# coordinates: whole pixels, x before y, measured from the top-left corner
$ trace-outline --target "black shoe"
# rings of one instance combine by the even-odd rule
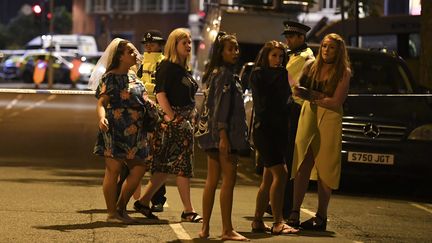
[[[158,217],[152,213],[152,211],[148,206],[142,205],[139,201],[135,201],[134,205],[134,209],[138,212],[142,213],[145,216],[150,219],[158,219]]]
[[[327,218],[324,218],[318,214],[316,214],[316,216],[309,219],[310,220],[305,221],[300,224],[300,227],[305,230],[324,231],[326,231]]]
[[[291,211],[290,216],[287,220],[286,218],[286,224],[287,224],[292,227],[298,229],[300,226],[299,215],[300,217],[299,211],[293,211],[295,210]],[[294,217],[293,214],[296,214],[297,217]]]
[[[153,205],[152,204],[151,210],[154,212],[163,212],[164,210],[163,204],[161,203]]]
[[[267,207],[265,212],[270,215],[272,215],[272,208],[270,204],[267,206]]]

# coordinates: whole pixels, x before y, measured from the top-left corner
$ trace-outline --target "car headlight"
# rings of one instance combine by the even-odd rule
[[[93,65],[85,64],[87,63],[82,63],[79,68],[79,73],[84,75],[88,75],[91,74],[92,70],[94,66]]]
[[[423,125],[414,129],[410,134],[409,133],[408,139],[415,140],[428,141],[432,141],[432,124],[426,124],[428,125]]]

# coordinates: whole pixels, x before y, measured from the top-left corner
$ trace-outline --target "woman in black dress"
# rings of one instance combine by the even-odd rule
[[[286,153],[288,146],[288,122],[289,110],[288,102],[291,92],[288,80],[288,74],[285,68],[286,62],[286,50],[283,43],[276,41],[269,41],[263,47],[259,53],[250,79],[251,83],[255,114],[253,136],[254,140],[254,144],[259,153],[260,158],[264,165],[264,169],[262,181],[257,195],[254,221],[252,223],[252,231],[257,232],[271,231],[272,234],[284,234],[295,233],[299,230],[292,228],[286,224],[283,219],[282,210],[287,172],[285,162],[288,158]],[[273,218],[274,222],[271,228],[265,225],[262,218],[270,200],[272,208]]]
[[[153,150],[154,154],[152,169],[153,174],[149,182],[144,191],[144,195],[134,205],[135,209],[149,218],[157,218],[152,213],[149,207],[150,201],[154,194],[166,180],[169,174],[176,175],[176,179],[177,185],[184,208],[181,217],[183,221],[200,223],[202,219],[201,216],[196,213],[192,205],[190,195],[190,178],[193,177],[193,133],[192,118],[195,112],[195,94],[198,88],[197,84],[190,74],[188,65],[191,54],[191,37],[188,29],[178,28],[171,32],[165,45],[164,60],[160,63],[156,72],[156,82],[155,91],[157,100],[164,114],[162,122],[156,132]]]

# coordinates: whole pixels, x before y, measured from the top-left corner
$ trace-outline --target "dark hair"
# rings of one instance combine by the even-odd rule
[[[112,60],[109,66],[106,70],[106,73],[120,66],[120,59],[121,55],[125,52],[128,42],[129,43],[131,42],[123,40],[119,42],[113,55]]]
[[[222,55],[225,45],[228,42],[237,42],[235,35],[229,34],[223,31],[220,31],[217,35],[213,44],[212,48],[210,52],[210,62],[209,62],[202,79],[202,83],[206,83],[208,78],[215,68],[222,66],[224,63]]]
[[[266,42],[259,52],[255,61],[255,67],[258,67],[265,68],[269,67],[269,61],[268,56],[272,49],[279,49],[283,51],[284,55],[283,61],[282,62],[282,66],[286,66],[287,60],[286,52],[286,48],[284,44],[281,42],[274,40]]]

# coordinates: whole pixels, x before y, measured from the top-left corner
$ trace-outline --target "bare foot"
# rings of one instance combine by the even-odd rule
[[[208,239],[209,237],[209,233],[207,232],[201,231],[199,234],[199,238],[204,239]]]
[[[129,216],[126,211],[122,210],[118,210],[118,213],[120,217],[123,221],[124,223],[128,224],[132,224],[137,223],[137,221]]]
[[[222,240],[226,240],[241,241],[250,241],[249,239],[243,236],[237,232],[233,230],[231,231],[230,231],[222,235]]]

